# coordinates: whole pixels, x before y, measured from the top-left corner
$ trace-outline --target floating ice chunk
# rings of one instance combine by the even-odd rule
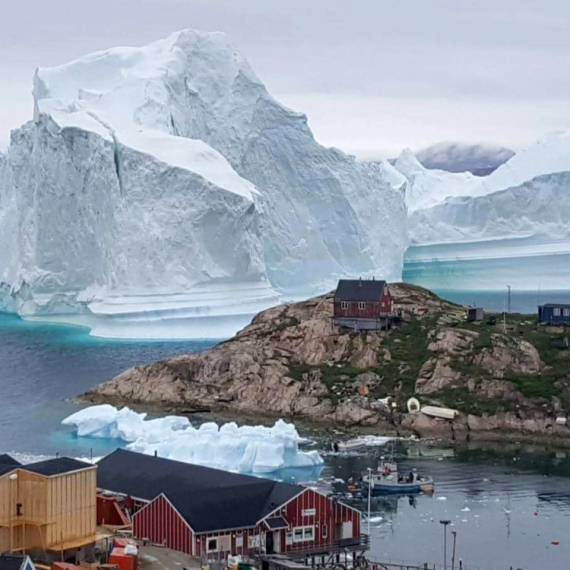
[[[441,496],[437,498],[437,500],[442,501],[447,501],[447,497],[443,496]]]
[[[370,523],[377,523],[383,521],[383,517],[381,516],[374,516],[376,517],[371,517],[369,520]]]
[[[468,507],[466,507],[462,509],[462,512],[470,512],[471,509]]]
[[[240,426],[232,422],[219,426],[213,422],[204,423],[198,428],[193,427],[186,417],[170,416],[148,420],[147,414],[135,412],[126,407],[120,410],[110,404],[87,407],[63,420],[64,425],[76,426],[78,436],[111,439],[119,439],[129,444],[127,448],[133,451],[149,454],[157,453],[161,457],[243,473],[266,473],[293,467],[312,467],[320,465],[324,462],[317,451],[301,451],[298,445],[307,441],[298,434],[294,425],[279,420],[272,427],[258,426]]]

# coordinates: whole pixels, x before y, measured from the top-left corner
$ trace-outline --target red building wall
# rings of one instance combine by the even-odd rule
[[[136,513],[133,517],[133,535],[139,539],[147,538],[153,543],[163,545],[168,548],[192,555],[193,551],[192,547],[194,538],[192,531],[183,519],[165,497],[161,495]]]
[[[139,539],[147,538],[152,542],[205,559],[215,560],[227,558],[228,554],[253,555],[266,548],[268,530],[264,520],[255,528],[229,530],[195,535],[171,504],[161,495],[133,516],[133,535]],[[340,503],[335,503],[327,497],[310,489],[305,489],[302,493],[267,517],[283,516],[289,524],[289,528],[279,530],[279,552],[288,552],[323,547],[340,539],[339,528],[340,523],[350,523],[353,537],[360,537],[360,512]],[[213,552],[207,552],[208,539],[215,537],[230,537],[229,541],[230,549]],[[294,528],[313,526],[313,540],[298,542],[294,541]]]
[[[385,287],[384,292],[380,300],[372,301],[365,301],[365,309],[359,309],[359,301],[343,301],[348,304],[347,308],[342,308],[342,299],[334,299],[334,316],[337,317],[362,318],[376,318],[392,311],[392,299],[388,287]]]

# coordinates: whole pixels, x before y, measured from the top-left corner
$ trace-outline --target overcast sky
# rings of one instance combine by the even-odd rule
[[[182,28],[226,32],[247,57],[272,94],[283,103],[307,114],[318,141],[364,157],[393,156],[406,146],[415,149],[443,140],[486,141],[519,149],[547,132],[570,128],[570,2],[562,0],[281,0],[0,0],[0,149],[8,145],[9,131],[32,117],[31,83],[34,69],[64,63],[89,52],[119,45],[142,45]]]

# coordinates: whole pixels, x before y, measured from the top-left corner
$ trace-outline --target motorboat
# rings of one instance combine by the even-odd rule
[[[358,437],[353,439],[345,441],[333,442],[332,445],[332,452],[347,452],[361,450],[367,446],[367,440],[361,437]]]
[[[369,470],[362,473],[360,483],[360,492],[362,496],[369,494],[373,496],[388,494],[404,494],[427,493],[433,492],[435,488],[433,479],[429,477],[420,476],[415,469],[406,474],[401,474],[398,470],[397,464],[392,460],[386,462],[382,462],[376,471]]]

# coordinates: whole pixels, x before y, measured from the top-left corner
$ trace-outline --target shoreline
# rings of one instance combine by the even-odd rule
[[[454,434],[452,421],[442,420],[442,426],[446,429],[419,432],[406,426],[386,423],[369,426],[347,426],[336,424],[329,420],[317,421],[306,417],[283,414],[242,412],[222,407],[215,409],[198,408],[194,410],[188,405],[131,402],[120,399],[91,394],[78,396],[72,399],[76,403],[89,405],[108,404],[118,407],[128,407],[138,412],[146,412],[153,416],[179,415],[190,419],[194,418],[204,421],[225,422],[235,422],[239,425],[252,424],[269,425],[280,419],[293,424],[298,428],[310,431],[318,430],[325,434],[354,436],[371,435],[402,438],[406,439],[413,438],[425,442],[436,441],[448,444],[491,443],[526,444],[543,446],[547,449],[561,451],[570,449],[570,435],[546,433],[534,433],[512,430],[460,430]],[[455,437],[455,435],[464,435],[467,437]],[[452,433],[454,437],[449,437],[448,433]]]

